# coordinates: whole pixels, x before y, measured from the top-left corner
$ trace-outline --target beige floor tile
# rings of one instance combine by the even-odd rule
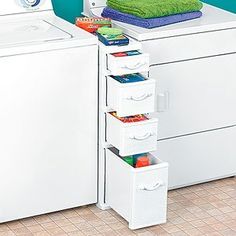
[[[210,218],[205,218],[203,221],[208,225],[210,225],[219,223],[221,222],[214,217],[208,217]]]
[[[87,221],[89,220],[87,220],[83,217],[78,215],[78,216],[73,217],[68,219],[68,222],[69,220],[72,224],[75,223],[82,223]],[[93,215],[95,219],[96,219],[96,216]]]
[[[72,224],[71,223],[71,221],[70,221],[72,218],[68,219],[55,220],[54,223],[60,227],[64,226]]]
[[[75,231],[79,230],[78,229],[75,225],[72,224],[70,225],[63,226],[61,227],[63,231],[67,233]]]
[[[32,218],[27,218],[25,219],[19,221],[23,224],[23,225],[27,227],[28,226],[30,226],[38,224],[38,222]]]
[[[42,215],[38,216],[34,217],[34,218],[39,224],[43,223],[47,223],[52,221],[52,219],[47,215]]]
[[[210,232],[212,233],[207,233],[206,236],[221,236],[223,235],[218,232]]]
[[[36,232],[32,234],[35,236],[50,236],[50,234],[46,231],[40,231],[42,232]]]
[[[187,234],[186,233],[182,231],[177,231],[179,232],[171,233],[171,236],[187,236]]]
[[[24,226],[20,221],[13,221],[5,224],[11,229],[11,230],[21,228],[25,227]]]
[[[58,212],[54,213],[48,214],[49,218],[51,218],[54,222],[56,220],[60,220],[65,219],[65,217],[62,213]]]
[[[118,234],[123,236],[125,235],[129,236],[127,235],[134,235],[136,234],[132,232],[132,230],[125,228],[127,229],[120,229],[116,231]]]
[[[76,226],[77,229],[82,230],[89,228],[93,228],[94,227],[90,224],[86,222],[82,222],[84,223],[75,223],[72,225]]]
[[[28,228],[24,227],[23,228],[19,228],[12,230],[16,235],[21,235],[32,234],[32,233]]]
[[[99,233],[95,228],[89,228],[82,230],[83,233],[88,236],[93,235],[95,235]]]
[[[204,226],[203,226],[196,228],[204,234],[210,233],[215,231],[211,226],[208,225]]]
[[[16,236],[16,235],[13,231],[10,230],[6,231],[0,232],[0,236]]]
[[[99,219],[100,220],[90,221],[88,222],[91,226],[95,228],[99,226],[105,225],[105,221],[104,223],[103,221]]]
[[[185,222],[181,224],[178,224],[178,226],[181,230],[185,231],[186,230],[192,229],[195,227],[193,225],[188,222]]]
[[[27,227],[30,231],[30,232],[34,233],[44,231],[44,229],[41,225],[37,224],[38,225],[27,226]]]
[[[81,207],[77,209],[75,209],[75,210],[78,215],[83,216],[81,215],[91,214],[92,210],[91,212],[90,208],[86,207]],[[101,211],[96,211],[99,212]]]
[[[8,231],[11,229],[5,224],[0,224],[0,232]]]
[[[113,231],[112,228],[107,225],[102,225],[104,226],[100,226],[96,227],[96,229],[98,232],[104,234],[102,233],[111,232]],[[121,228],[120,230],[122,230]]]
[[[218,232],[224,236],[236,236],[236,231],[229,229],[221,231]]]
[[[110,228],[111,228],[116,231],[117,230],[127,228],[125,227],[128,227],[120,222],[116,223],[108,224]]]
[[[194,228],[190,229],[185,229],[184,231],[187,235],[192,236],[200,236],[201,235],[202,236],[203,235],[201,231],[200,232],[197,228]]]
[[[144,231],[146,232],[141,232],[135,233],[136,235],[141,236],[155,236],[155,233],[148,231]]]
[[[78,213],[73,209],[69,210],[67,210],[62,212],[63,216],[67,218],[72,218],[78,216]]]
[[[171,222],[171,223],[176,225],[181,224],[185,222],[185,220],[179,216],[171,219],[168,220]]]
[[[85,234],[81,231],[74,231],[67,234],[69,236],[85,236]]]
[[[210,203],[200,205],[199,208],[206,211],[209,210],[211,210],[217,208],[213,205],[214,201],[212,204]]]
[[[60,236],[66,233],[62,230],[62,229],[58,227],[59,228],[52,228],[47,230],[48,233],[53,236],[59,236],[60,234]]]
[[[193,220],[195,221],[191,221],[190,224],[197,228],[200,227],[207,225],[206,224],[204,221],[200,220]]]
[[[58,225],[54,222],[47,222],[49,223],[44,223],[40,225],[45,229],[45,230],[54,228],[58,228]]]
[[[100,219],[99,218],[91,212],[89,214],[85,214],[81,216],[81,219],[84,219],[86,221],[92,221]]]
[[[220,223],[212,224],[211,226],[215,231],[219,231],[228,229],[228,225],[227,227],[226,225],[219,222]]]
[[[172,226],[167,227],[164,229],[167,233],[171,233],[169,234],[174,233],[175,233],[183,230],[180,229],[180,228],[174,225]]]

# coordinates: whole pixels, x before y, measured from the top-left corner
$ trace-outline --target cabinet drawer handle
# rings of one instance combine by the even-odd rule
[[[138,101],[142,101],[152,96],[154,94],[151,93],[149,94],[143,94],[142,96],[136,97],[131,96],[131,97],[126,98],[127,100]]]
[[[140,68],[146,65],[147,63],[146,62],[142,63],[141,64],[140,62],[132,66],[124,65],[126,66],[121,67],[122,69],[135,70]]]
[[[141,136],[133,136],[129,138],[131,139],[139,141],[142,141],[148,139],[156,134],[152,133],[146,133],[145,135]]]
[[[159,188],[164,185],[163,181],[159,181],[159,182],[154,185],[155,186],[150,187],[142,186],[142,184],[139,188],[139,190],[148,191],[154,191],[158,189]]]

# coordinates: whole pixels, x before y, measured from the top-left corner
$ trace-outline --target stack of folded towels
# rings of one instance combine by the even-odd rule
[[[175,23],[189,20],[198,18],[202,16],[202,12],[200,11],[204,5],[198,0],[107,0],[107,7],[103,10],[102,17],[108,17],[114,20],[138,26],[145,28],[153,28],[167,25]]]

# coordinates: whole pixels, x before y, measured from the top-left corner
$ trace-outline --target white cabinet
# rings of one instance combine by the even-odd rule
[[[150,76],[156,79],[157,88],[156,93],[156,103],[157,115],[159,122],[158,135],[158,139],[162,139],[182,135],[204,131],[234,125],[236,121],[236,112],[235,108],[236,100],[236,83],[235,76],[236,54],[230,54],[221,56],[198,59],[155,66],[151,67]]]
[[[166,222],[167,204],[168,169],[168,164],[149,154],[149,158],[152,164],[151,166],[140,168],[134,168],[122,160],[114,148],[109,150],[107,150],[107,203],[116,211],[129,222],[129,227],[132,229],[136,229]]]
[[[236,126],[228,128],[222,129],[191,135],[189,135],[177,138],[158,141],[157,151],[158,157],[169,163],[169,185],[170,189],[182,187],[187,185],[191,185],[226,177],[236,175],[236,157],[235,159],[236,147],[235,143],[236,137]]]
[[[107,81],[107,104],[109,108],[116,111],[118,116],[122,117],[132,115],[154,112],[155,102],[155,79],[147,79],[143,81],[132,83],[121,83],[113,78],[108,76]]]

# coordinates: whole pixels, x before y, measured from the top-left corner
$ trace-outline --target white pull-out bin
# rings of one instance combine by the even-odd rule
[[[107,101],[108,107],[116,111],[118,116],[122,117],[132,115],[148,113],[151,113],[155,111],[155,83],[156,83],[154,79],[148,79],[144,81],[137,82],[131,83],[121,83],[111,77],[107,77]]]
[[[168,163],[163,162],[150,154],[149,155],[152,165],[147,167],[139,168],[134,168],[122,160],[118,155],[116,150],[113,148],[107,151],[107,176],[106,174],[107,182],[107,204],[129,222],[129,227],[132,229],[136,229],[164,223],[166,222],[167,202],[168,170]]]
[[[147,152],[154,151],[157,149],[157,136],[158,120],[155,118],[150,118],[149,120],[137,122],[129,123],[124,123],[109,113],[107,115],[107,142],[112,145],[118,149],[121,156],[125,156]]]
[[[120,57],[116,57],[111,54],[108,54],[107,57],[107,68],[111,75],[120,75],[136,73],[141,72],[148,72],[149,70],[149,54],[144,53],[146,54],[141,54],[137,55]]]

